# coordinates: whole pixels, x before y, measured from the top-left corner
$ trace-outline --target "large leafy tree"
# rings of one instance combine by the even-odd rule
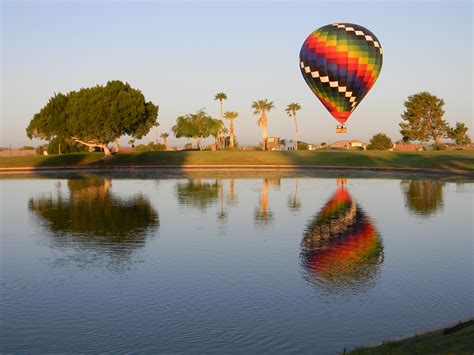
[[[158,106],[146,101],[142,93],[128,84],[120,81],[109,81],[105,86],[99,85],[89,88],[83,88],[78,91],[74,91],[67,94],[57,94],[51,98],[47,104],[39,113],[35,114],[26,130],[28,138],[50,139],[56,137],[69,138],[90,148],[99,147],[103,149],[106,156],[111,154],[107,144],[126,134],[139,139],[146,135],[156,123],[158,114]]]
[[[222,123],[218,120],[214,119],[203,110],[200,110],[195,113],[177,117],[176,124],[172,128],[174,135],[178,138],[185,137],[195,139],[199,149],[202,151],[201,140],[212,135],[215,136],[220,129]]]
[[[456,122],[456,126],[453,128],[449,128],[448,131],[448,137],[454,140],[457,145],[463,145],[470,144],[471,142],[471,138],[467,134],[468,128],[465,124],[460,122]]]
[[[253,102],[251,107],[254,109],[254,115],[259,115],[260,117],[258,121],[258,125],[262,128],[262,149],[267,151],[267,146],[266,142],[267,136],[267,129],[268,121],[267,112],[271,111],[274,107],[273,102],[266,99],[262,100],[258,100]]]
[[[224,115],[224,117],[230,121],[229,126],[229,138],[230,136],[229,143],[229,148],[234,148],[234,133],[235,135],[234,128],[234,121],[237,117],[238,119],[238,112],[232,111],[226,111]]]
[[[293,119],[295,123],[295,150],[299,149],[298,148],[298,127],[296,115],[296,112],[301,109],[301,108],[300,104],[296,103],[292,103],[288,104],[285,110],[289,117]]]
[[[443,100],[427,92],[421,92],[414,95],[409,96],[407,100],[404,102],[405,110],[401,116],[403,120],[400,124],[400,132],[405,141],[416,140],[422,142],[426,142],[432,139],[438,146],[442,137],[447,137],[448,126],[446,122],[443,118],[444,112],[443,108],[444,104]]]

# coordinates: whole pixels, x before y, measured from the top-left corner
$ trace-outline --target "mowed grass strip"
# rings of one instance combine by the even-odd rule
[[[474,172],[474,151],[434,151],[412,152],[360,151],[300,151],[294,152],[234,151],[159,151],[155,152],[131,153],[120,153],[106,159],[99,153],[80,153],[57,156],[45,156],[0,158],[0,168],[19,167],[49,167],[72,166],[93,166],[97,167],[167,165],[185,166],[190,165],[262,165],[318,166],[347,167],[408,168],[417,169],[439,169],[451,171],[467,171]]]
[[[43,167],[41,166],[50,167],[77,166],[87,165],[101,159],[104,155],[101,153],[72,153],[72,154],[41,156],[31,156],[9,157],[0,157],[0,168],[34,167]]]

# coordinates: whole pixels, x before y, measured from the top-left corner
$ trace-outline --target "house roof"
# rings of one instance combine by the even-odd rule
[[[346,147],[346,146],[354,143],[358,143],[362,145],[366,145],[368,144],[359,140],[353,139],[355,140],[340,140],[332,143],[327,146],[332,147]]]

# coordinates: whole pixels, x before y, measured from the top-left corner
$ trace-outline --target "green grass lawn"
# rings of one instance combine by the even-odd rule
[[[80,153],[57,156],[43,156],[0,158],[0,168],[15,167],[48,167],[71,166],[121,166],[138,165],[142,166],[153,165],[278,165],[309,166],[360,167],[399,168],[440,169],[452,171],[460,170],[474,172],[474,151],[441,151],[403,152],[363,151],[309,151],[287,152],[241,151],[219,151],[215,152],[207,151],[160,151],[156,152],[130,153],[117,154],[105,160],[100,153]]]
[[[350,354],[357,355],[382,354],[472,354],[474,351],[474,321],[472,320],[462,325],[453,328],[445,334],[443,330],[428,333],[394,342],[388,342],[380,346],[356,349],[350,352]]]

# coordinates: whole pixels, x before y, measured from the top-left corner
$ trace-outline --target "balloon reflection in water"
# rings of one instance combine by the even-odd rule
[[[59,192],[55,198],[51,196],[30,199],[28,207],[40,220],[45,228],[52,232],[55,237],[53,241],[54,246],[64,249],[72,249],[85,251],[90,254],[89,259],[93,258],[100,259],[99,253],[106,259],[112,258],[116,261],[124,261],[132,251],[144,243],[149,231],[159,227],[159,216],[150,204],[147,198],[140,194],[127,199],[115,197],[110,191],[111,180],[96,176],[83,176],[68,180],[69,195],[65,196]]]
[[[327,291],[343,292],[347,290],[353,292],[372,284],[378,275],[380,266],[383,261],[383,245],[379,234],[371,220],[352,198],[342,183],[323,208],[307,226],[301,246],[301,262],[304,269],[306,279],[312,284]]]

